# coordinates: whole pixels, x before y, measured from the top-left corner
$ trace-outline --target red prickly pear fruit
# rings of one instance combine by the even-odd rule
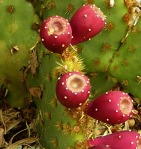
[[[94,146],[89,148],[90,149],[112,149],[108,146],[104,145],[98,145]]]
[[[130,118],[132,114],[133,107],[133,103],[131,98],[128,94],[121,91],[110,91],[101,95],[89,103],[87,104],[86,109],[86,113],[90,116],[96,119],[109,124],[119,124],[124,122]]]
[[[54,16],[47,18],[42,24],[40,30],[40,35],[42,42],[47,49],[52,52],[61,54],[66,48],[70,45],[72,37],[72,30],[70,24],[67,19],[64,18],[60,16]]]
[[[80,106],[88,99],[90,92],[90,83],[89,79],[85,75],[80,72],[76,72],[75,71],[64,74],[60,77],[59,78],[57,82],[56,89],[56,94],[57,98],[61,104],[68,108],[76,108]]]
[[[102,11],[93,4],[87,4],[89,5],[85,5],[78,9],[72,17],[70,21],[70,22],[72,29],[72,33],[73,37],[71,43],[73,45],[89,40],[96,35],[104,28],[106,20],[106,18]]]
[[[130,131],[126,130],[126,131],[117,132],[115,133],[100,137],[93,139],[88,140],[87,143],[88,141],[88,146],[90,147],[100,145],[102,144],[108,146],[112,149],[137,149],[140,136],[140,134],[138,132],[134,131]]]

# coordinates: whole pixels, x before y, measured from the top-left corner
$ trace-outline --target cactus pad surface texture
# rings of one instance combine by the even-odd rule
[[[23,106],[24,100],[27,96],[26,94],[27,94],[24,83],[22,70],[28,63],[29,53],[30,49],[34,46],[36,42],[38,37],[36,32],[32,29],[33,24],[38,21],[37,20],[37,15],[35,15],[34,10],[31,4],[23,0],[16,0],[14,1],[10,0],[2,1],[4,0],[0,1],[0,9],[1,13],[0,18],[0,27],[1,25],[0,34],[0,56],[1,54],[0,63],[0,82],[1,86],[3,85],[6,89],[8,91],[7,98],[11,106],[16,107],[14,106],[19,107]]]
[[[119,131],[132,129],[136,131],[137,135],[141,128],[139,124],[141,121],[140,114],[141,84],[141,73],[140,52],[141,46],[140,42],[141,34],[141,22],[140,18],[141,12],[141,1],[137,0],[122,0],[118,1],[112,0],[60,0],[19,0],[9,1],[0,0],[0,10],[3,12],[0,18],[6,21],[0,21],[0,25],[3,26],[3,30],[0,30],[0,49],[1,54],[0,65],[0,84],[8,89],[8,94],[4,94],[7,98],[10,104],[15,107],[23,106],[25,97],[30,98],[34,102],[36,109],[36,114],[35,123],[37,131],[42,148],[49,149],[87,149],[95,146],[89,146],[87,141]],[[88,40],[80,43],[69,45],[62,53],[56,52],[54,53],[44,47],[44,39],[40,35],[40,30],[38,27],[42,25],[43,21],[49,18],[56,18],[60,16],[68,20],[71,27],[71,19],[78,9],[87,5],[93,6],[93,3],[97,8],[94,9],[106,18],[104,28],[95,36]],[[121,112],[120,105],[123,111],[128,110],[133,114],[126,116],[129,118],[126,122],[114,125],[97,120],[87,115],[86,108],[89,102],[95,99],[103,93],[108,94],[110,90],[119,90],[123,92],[122,96],[118,97],[119,103],[118,105],[115,94],[114,99],[116,106],[113,102],[113,107],[118,107]],[[76,101],[80,94],[85,91],[89,82],[91,87],[88,91],[88,99],[82,103],[77,104],[77,107],[73,108],[68,103],[63,101],[69,97],[75,96]],[[66,92],[63,86],[63,90],[64,100],[58,92],[56,85],[59,79],[66,74],[68,78],[59,84],[66,85]],[[55,41],[60,39],[53,34],[51,29],[47,37],[53,36]],[[56,30],[66,30],[63,28],[59,28],[60,25],[58,20]],[[73,72],[80,72],[80,76],[71,76]],[[84,14],[83,19],[88,17],[91,12],[87,10],[89,14]],[[89,81],[84,82],[84,75],[88,77]],[[126,92],[130,97],[130,103],[128,97],[124,100]],[[108,109],[111,107],[106,103],[102,102],[103,106],[108,105]],[[55,93],[59,94],[60,102],[59,102]],[[111,147],[106,144],[97,144],[103,146]],[[80,19],[78,19],[80,27],[82,24]],[[53,41],[50,37],[51,41],[51,47],[53,47]],[[57,41],[59,46],[62,41]],[[136,138],[136,145],[137,147],[138,138]],[[121,104],[120,99],[125,102]],[[70,89],[73,92],[69,95]],[[88,22],[93,27],[93,23]],[[92,28],[88,28],[89,33]],[[129,108],[133,104],[134,108]],[[111,98],[107,101],[111,102]],[[115,108],[114,111],[119,112]],[[73,21],[74,24],[78,22]],[[96,106],[101,108],[102,106]],[[66,104],[61,104],[61,102]],[[72,33],[73,36],[73,28]]]

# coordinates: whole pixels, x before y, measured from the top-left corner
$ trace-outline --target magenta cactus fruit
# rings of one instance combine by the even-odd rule
[[[94,146],[89,148],[90,149],[112,149],[108,146],[110,145],[98,145]]]
[[[96,119],[109,124],[117,124],[122,123],[129,119],[131,117],[133,108],[133,103],[131,98],[128,94],[121,91],[110,91],[101,95],[89,103],[88,104],[86,107],[86,111],[88,115]]]
[[[71,42],[72,46],[73,45],[89,40],[96,35],[104,28],[105,24],[106,18],[102,11],[93,4],[87,4],[89,5],[85,5],[78,9],[74,15],[72,17],[70,21],[71,26],[72,28],[72,32],[73,38]]]
[[[72,71],[74,72],[69,72],[63,75],[58,79],[56,87],[56,94],[57,98],[61,104],[68,108],[76,108],[80,106],[88,99],[90,92],[90,84],[89,79],[85,75],[80,72],[78,72]]]
[[[72,37],[72,30],[70,24],[67,19],[64,18],[60,16],[54,16],[47,18],[42,24],[40,29],[40,33],[41,39],[45,47],[49,50],[55,53],[61,53],[70,45]]]
[[[134,131],[124,130],[126,131],[116,132],[115,133],[100,137],[93,139],[88,140],[88,146],[90,147],[100,145],[102,144],[108,146],[112,149],[137,149],[140,136],[140,134],[138,132]]]

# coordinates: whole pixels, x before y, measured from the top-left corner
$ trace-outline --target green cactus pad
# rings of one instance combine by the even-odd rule
[[[0,18],[0,24],[1,28],[0,33],[0,56],[1,54],[0,63],[0,85],[4,84],[8,91],[7,99],[11,106],[18,107],[23,106],[23,102],[24,100],[27,96],[27,92],[24,84],[23,75],[22,69],[28,64],[29,54],[30,49],[34,46],[37,41],[38,35],[37,37],[37,33],[33,30],[34,23],[35,25],[38,19],[34,12],[32,5],[24,0],[9,0],[7,1],[0,1],[0,9],[1,13]]]
[[[95,98],[105,92],[110,90],[115,87],[116,87],[117,81],[117,80],[109,75],[109,74],[101,72],[90,72],[92,73],[88,73],[88,77],[90,78],[92,88],[91,89],[91,97],[92,99]],[[104,87],[103,85],[104,83]]]
[[[116,54],[115,53],[114,59],[109,68],[109,72],[110,72],[112,76],[116,77],[121,84],[124,88],[128,92],[137,97],[141,99],[141,93],[140,95],[141,85],[141,70],[140,72],[141,64],[140,59],[141,53],[140,49],[141,49],[140,41],[141,37],[141,20],[139,20],[139,21],[130,34],[126,40],[124,45],[122,45],[122,46]]]
[[[126,34],[126,30],[127,26],[123,20],[124,16],[128,11],[125,5],[124,6],[124,1],[116,1],[115,3],[115,7],[110,7],[108,1],[106,0],[102,1],[102,2],[97,0],[93,2],[103,11],[106,16],[106,23],[105,27],[102,32],[101,32],[96,36],[89,41],[90,42],[85,42],[82,44],[80,46],[83,51],[82,50],[81,56],[84,57],[85,64],[87,67],[86,71],[100,71],[104,72],[108,70],[107,69],[116,50],[121,46],[121,42],[123,38]]]
[[[64,107],[58,103],[57,98],[56,100],[55,94],[56,84],[57,78],[54,78],[52,74],[56,65],[57,59],[53,54],[48,54],[50,55],[46,55],[43,59],[39,60],[41,64],[38,73],[39,74],[32,79],[32,75],[31,77],[28,85],[29,86],[29,90],[31,94],[35,99],[35,102],[38,108],[37,113],[37,124],[39,132],[41,138],[41,143],[44,144],[45,148],[51,148],[49,149],[58,148],[67,148],[73,146],[72,142],[76,143],[81,140],[83,140],[83,137],[82,132],[76,132],[78,131],[74,129],[80,126],[76,126],[76,121],[71,118],[66,112]],[[42,50],[40,54],[40,51],[38,55],[40,57]],[[65,142],[64,140],[65,137]]]

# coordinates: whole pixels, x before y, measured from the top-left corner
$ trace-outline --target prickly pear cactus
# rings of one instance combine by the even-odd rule
[[[75,109],[66,108],[59,103],[56,97],[56,85],[58,77],[62,74],[72,71],[80,71],[89,77],[91,84],[91,94],[88,101],[104,92],[119,88],[131,94],[135,97],[140,98],[140,84],[141,80],[140,67],[140,19],[140,1],[125,1],[127,0],[119,1],[103,0],[101,1],[97,0],[93,1],[87,0],[77,0],[69,2],[64,0],[61,4],[58,0],[50,0],[45,2],[44,1],[34,2],[35,11],[37,12],[41,19],[45,19],[51,16],[58,15],[68,19],[70,19],[77,9],[84,4],[94,3],[97,6],[103,11],[107,18],[105,28],[96,36],[89,41],[84,42],[75,46],[71,46],[62,55],[51,53],[43,47],[42,43],[38,43],[35,50],[31,51],[36,53],[35,57],[37,56],[35,63],[39,63],[39,68],[36,69],[36,75],[29,75],[28,77],[27,84],[29,92],[34,99],[37,109],[37,129],[40,137],[41,143],[46,149],[86,149],[87,145],[86,141],[90,138],[95,138],[97,135],[98,127],[96,121],[85,114],[85,104]]]
[[[24,101],[27,97],[27,93],[24,82],[23,71],[27,65],[28,64],[29,54],[30,49],[32,49],[35,45],[38,39],[38,36],[34,29],[34,28],[38,22],[38,18],[36,14],[35,16],[34,10],[32,5],[24,0],[18,0],[10,1],[12,0],[5,1],[1,0],[3,1],[0,1],[0,9],[1,13],[0,18],[0,27],[1,25],[0,34],[0,56],[1,54],[0,63],[0,84],[5,90],[4,96],[0,98],[5,98],[7,95],[7,98],[6,98],[11,106],[18,107],[23,107],[24,103]]]

